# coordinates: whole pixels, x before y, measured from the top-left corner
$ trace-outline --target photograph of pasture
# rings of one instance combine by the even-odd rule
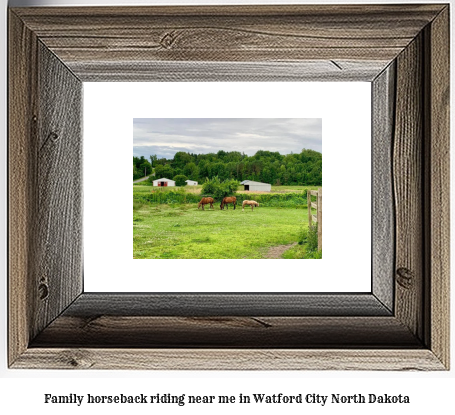
[[[133,118],[133,259],[322,259],[322,118]]]

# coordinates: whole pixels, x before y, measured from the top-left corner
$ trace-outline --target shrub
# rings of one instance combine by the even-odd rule
[[[215,195],[215,192],[220,188],[221,184],[220,180],[217,175],[216,177],[215,177],[211,179],[206,178],[206,180],[202,187],[202,194],[209,195]]]
[[[207,178],[205,182],[202,187],[202,194],[206,195],[210,195],[219,201],[225,197],[235,195],[237,191],[238,185],[239,187],[239,182],[235,180],[226,180],[221,182],[218,176],[213,177],[215,178],[209,179]]]
[[[185,186],[186,184],[186,180],[188,180],[187,176],[183,175],[177,175],[172,179],[176,182],[176,186]]]
[[[304,229],[303,227],[299,233],[298,238],[298,243],[299,245],[303,245],[307,240],[308,236],[308,229],[304,227]]]
[[[252,193],[244,194],[240,194],[236,195],[238,203],[243,202],[243,200],[250,200],[252,199],[258,202],[261,206],[266,207],[286,207],[305,208],[307,205],[306,190],[301,192],[278,194],[256,194]]]
[[[322,250],[318,250],[318,226],[316,222],[315,224],[309,225],[308,228],[304,227],[300,232],[298,238],[298,244],[301,246],[288,254],[287,258],[319,259],[323,258],[322,257]]]
[[[317,251],[318,249],[318,224],[317,223],[309,225],[308,229],[307,244],[307,251]]]
[[[150,193],[137,194],[133,194],[133,201],[144,203],[165,204],[177,204],[198,203],[201,197],[200,195],[186,192],[184,188],[172,188],[166,187],[164,188],[156,188]]]

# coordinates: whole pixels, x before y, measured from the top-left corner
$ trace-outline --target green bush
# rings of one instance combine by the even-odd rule
[[[313,252],[318,250],[318,224],[316,223],[314,224],[309,225],[308,229],[306,245],[307,245],[307,251]]]
[[[302,209],[307,208],[307,189],[298,192],[280,193],[264,193],[260,194],[250,193],[244,194],[235,193],[238,183],[233,180],[229,180],[221,182],[218,177],[205,182],[202,188],[202,195],[186,192],[186,187],[177,188],[173,187],[155,187],[150,190],[133,191],[133,199],[145,203],[151,203],[164,204],[175,203],[179,204],[198,203],[201,197],[208,196],[214,197],[218,204],[225,195],[235,195],[237,199],[237,204],[241,205],[244,200],[255,200],[263,207],[288,208],[295,208]],[[140,183],[141,187],[146,186],[151,186],[154,178],[150,177],[150,182],[146,181]]]
[[[236,195],[237,199],[237,203],[241,203],[244,200],[254,200],[258,202],[260,206],[267,207],[287,207],[306,208],[307,206],[306,191],[305,189],[302,193],[297,192],[278,194],[256,194],[252,193],[244,194],[240,194]]]
[[[308,229],[305,227],[303,227],[299,233],[298,238],[298,243],[299,245],[303,245],[307,240],[308,236]]]
[[[316,222],[308,227],[302,228],[298,236],[298,244],[284,253],[283,258],[288,259],[322,259],[322,250],[318,250],[318,227]]]
[[[186,184],[186,180],[188,180],[187,176],[183,175],[177,175],[172,179],[176,182],[176,186],[185,186]]]
[[[133,194],[133,201],[136,202],[146,203],[161,204],[177,204],[198,203],[202,196],[195,194],[191,193],[187,193],[184,188],[168,189],[170,188],[155,188],[149,193],[139,193]]]
[[[215,199],[221,201],[224,197],[231,196],[235,195],[239,186],[239,182],[235,180],[224,180],[222,183],[217,175],[213,178],[208,180],[208,177],[202,187],[202,194],[211,196]]]
[[[133,199],[145,203],[161,203],[165,204],[174,203],[182,204],[193,203],[198,203],[203,196],[211,196],[219,203],[227,190],[223,190],[217,195],[216,187],[212,185],[213,179],[207,186],[203,186],[201,195],[186,192],[184,188],[155,188],[149,193],[133,193]],[[307,208],[306,191],[299,193],[271,194],[236,194],[237,204],[241,205],[244,200],[256,200],[262,207],[293,208]],[[141,182],[142,185],[149,185],[149,183]],[[229,195],[235,194],[233,191],[228,194]],[[220,186],[224,183],[218,181]],[[231,186],[229,190],[232,190]]]

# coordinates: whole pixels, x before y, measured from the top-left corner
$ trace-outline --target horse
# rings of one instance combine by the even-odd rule
[[[226,197],[224,198],[223,198],[221,203],[220,205],[220,209],[224,209],[224,207],[225,205],[228,210],[228,204],[232,203],[234,207],[234,211],[236,207],[236,197]]]
[[[251,206],[251,207],[253,211],[254,206],[259,207],[259,203],[253,200],[244,200],[242,204],[242,211],[244,211],[245,206]]]
[[[202,205],[202,210],[204,210],[204,205],[209,204],[210,204],[210,207],[208,208],[213,208],[214,199],[210,197],[205,197],[201,199],[201,200],[198,204],[198,210]]]

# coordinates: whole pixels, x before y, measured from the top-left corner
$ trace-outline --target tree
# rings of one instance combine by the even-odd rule
[[[145,176],[151,174],[152,170],[151,165],[145,158],[144,156],[139,157],[141,158],[135,157],[133,155],[133,177],[138,178],[140,178]]]
[[[239,185],[239,182],[235,180],[226,180],[221,182],[218,176],[216,176],[212,179],[206,179],[206,180],[202,187],[202,194],[207,195],[212,195],[216,199],[221,201],[224,197],[235,195],[236,192]]]
[[[183,169],[185,165],[191,162],[192,158],[190,154],[185,152],[177,152],[174,156],[173,160],[172,160],[171,164],[173,168],[178,168]]]
[[[199,162],[198,166],[199,170],[199,178],[203,179],[204,178],[208,178],[212,177],[212,172],[211,165],[210,161],[203,159]]]
[[[183,170],[184,174],[185,175],[193,180],[198,180],[199,173],[199,169],[198,168],[194,162],[187,163]]]
[[[155,175],[156,179],[163,178],[173,179],[175,172],[174,174],[174,169],[169,165],[158,165],[155,169]]]
[[[150,175],[152,171],[152,167],[150,163],[146,160],[144,159],[141,164],[137,167],[138,171],[141,175],[142,177],[145,176]]]
[[[314,150],[302,149],[301,153],[294,153],[282,155],[278,152],[259,150],[252,157],[237,151],[228,152],[220,149],[217,153],[195,154],[180,151],[176,153],[172,159],[159,158],[155,155],[150,156],[151,165],[144,157],[133,157],[133,163],[137,169],[137,173],[141,178],[145,173],[150,174],[152,165],[155,169],[155,178],[167,177],[174,180],[176,176],[183,175],[193,180],[198,180],[202,182],[207,178],[212,180],[217,176],[220,184],[229,179],[244,180],[255,180],[273,184],[278,182],[282,185],[322,185],[322,154]]]
[[[138,172],[133,159],[133,181],[141,177]]]
[[[177,175],[172,179],[176,182],[176,186],[185,186],[186,184],[186,180],[188,180],[187,176],[183,175]]]
[[[217,153],[217,156],[219,160],[223,161],[227,155],[228,153],[223,150],[219,150]]]

